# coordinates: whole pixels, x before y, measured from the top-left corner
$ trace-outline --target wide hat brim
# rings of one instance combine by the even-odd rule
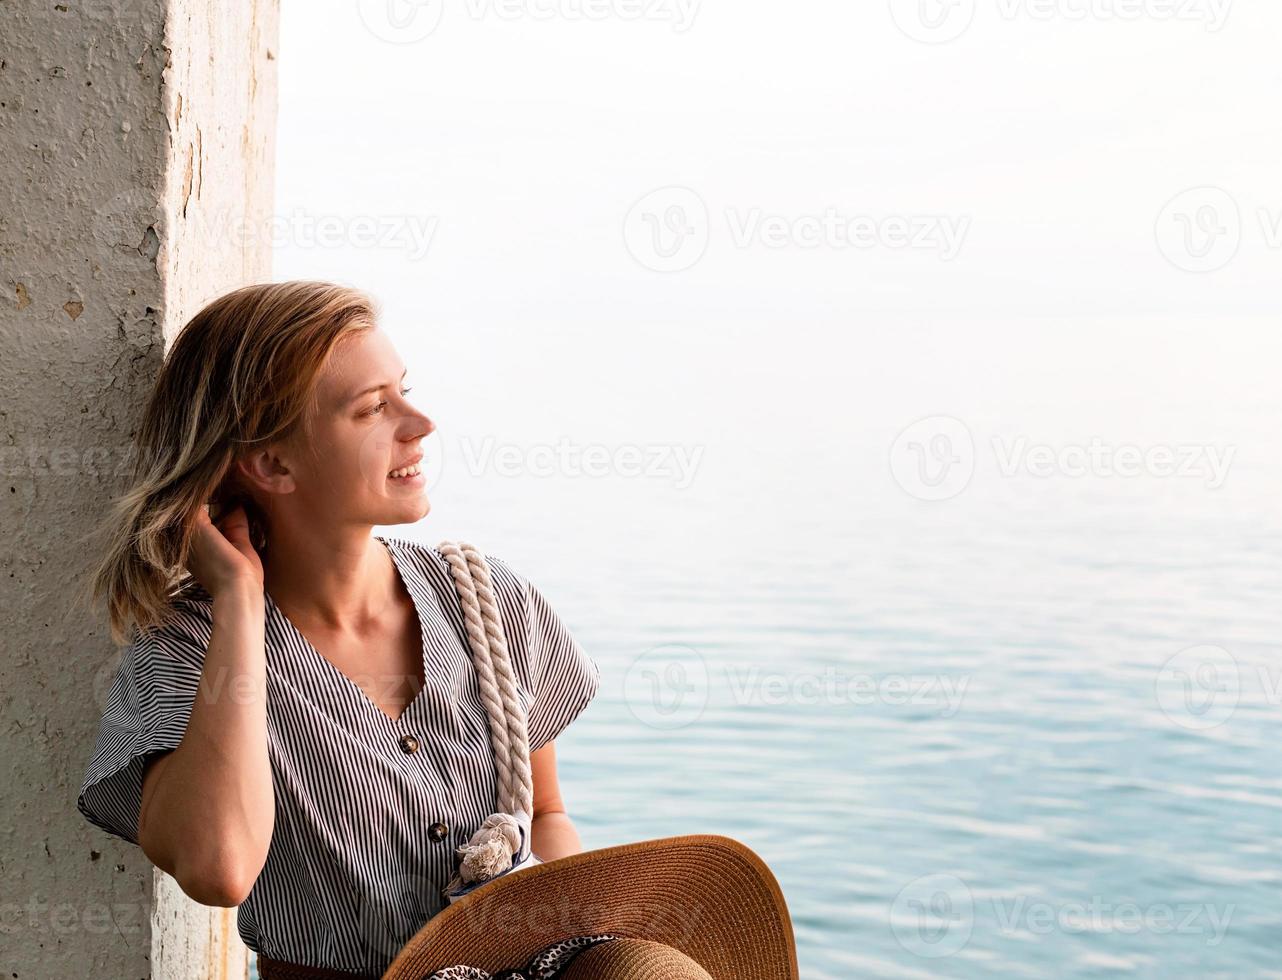
[[[716,980],[798,980],[798,967],[793,928],[779,883],[761,858],[741,842],[721,835],[695,834],[637,842],[578,853],[502,876],[453,903],[431,918],[402,949],[383,975],[383,980],[419,980],[447,966],[465,965],[493,972],[521,966],[550,943],[577,936],[605,933],[666,943],[691,957]]]

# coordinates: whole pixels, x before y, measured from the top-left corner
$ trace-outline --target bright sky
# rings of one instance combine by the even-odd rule
[[[979,438],[1012,433],[1044,439],[1242,443],[1237,467],[1274,466],[1282,268],[1281,4],[1199,0],[834,0],[782,4],[760,0],[285,0],[283,7],[275,278],[336,278],[371,290],[443,425],[520,440],[664,439],[707,446],[709,469],[734,457],[733,480],[756,479],[778,453],[847,450],[894,493],[884,465],[889,442],[912,420],[937,413],[965,419]]]

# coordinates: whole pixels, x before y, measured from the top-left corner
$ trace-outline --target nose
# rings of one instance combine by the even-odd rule
[[[424,438],[432,433],[436,427],[432,419],[423,413],[412,409],[407,416],[407,425],[411,434],[406,437],[410,442]]]

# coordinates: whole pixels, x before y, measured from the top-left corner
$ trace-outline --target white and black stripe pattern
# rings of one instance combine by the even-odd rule
[[[436,547],[380,534],[419,612],[426,684],[394,722],[355,683],[319,654],[266,595],[267,721],[277,816],[266,864],[238,914],[239,935],[250,949],[277,960],[380,975],[419,928],[446,905],[440,892],[456,868],[456,851],[496,808],[496,778],[486,718],[448,565]],[[194,583],[174,600],[174,618],[164,626],[133,638],[123,654],[76,805],[90,823],[135,844],[144,756],[178,746],[186,729],[212,627],[212,598]],[[600,679],[598,664],[584,652],[539,590],[500,559],[486,554],[523,706],[527,712],[531,753],[556,737],[596,695]],[[427,829],[438,822],[448,829],[441,841],[432,840]],[[417,750],[402,748],[405,735],[417,738]],[[220,678],[210,677],[206,689],[217,695]]]

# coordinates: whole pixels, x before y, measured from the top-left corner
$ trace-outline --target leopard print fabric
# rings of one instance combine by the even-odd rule
[[[596,934],[557,941],[544,948],[534,955],[526,966],[519,968],[505,969],[494,975],[480,968],[458,965],[444,968],[424,977],[424,980],[552,980],[559,977],[576,955],[589,947],[618,937],[612,934]]]

